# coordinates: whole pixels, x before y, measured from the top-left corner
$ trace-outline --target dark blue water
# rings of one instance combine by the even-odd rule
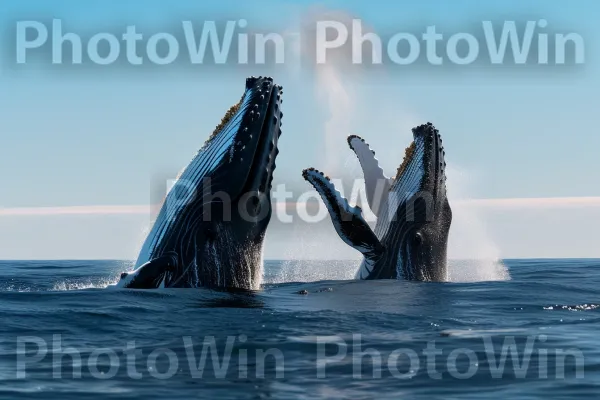
[[[199,290],[128,291],[103,288],[129,267],[128,263],[106,261],[0,262],[0,398],[81,399],[266,398],[305,399],[324,398],[427,398],[596,398],[600,392],[600,260],[506,260],[512,279],[508,281],[465,283],[423,283],[392,281],[330,281],[268,284],[256,294],[233,294]],[[267,262],[265,282],[277,281],[285,268],[298,276],[306,269],[354,269],[348,263],[322,262],[314,264]]]

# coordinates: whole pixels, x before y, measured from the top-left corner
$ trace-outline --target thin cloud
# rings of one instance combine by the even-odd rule
[[[77,206],[55,207],[31,207],[9,208],[0,208],[0,217],[10,217],[21,216],[25,217],[32,216],[48,216],[71,215],[130,215],[149,214],[154,208],[150,206],[138,205],[106,205],[102,206]]]
[[[600,197],[549,197],[547,198],[509,198],[487,199],[468,199],[455,201],[453,204],[464,206],[471,206],[491,208],[553,208],[576,207],[600,207]]]
[[[0,208],[0,217],[58,216],[63,215],[146,215],[156,211],[156,206],[146,205],[99,205],[95,206],[38,207]],[[486,199],[464,199],[452,201],[452,206],[469,207],[484,207],[490,209],[500,209],[513,208],[517,209],[528,208],[554,208],[577,207],[600,207],[600,197],[549,197],[547,198],[508,198]],[[292,210],[299,206],[306,206],[311,207],[310,203],[287,202],[274,204],[274,207]]]

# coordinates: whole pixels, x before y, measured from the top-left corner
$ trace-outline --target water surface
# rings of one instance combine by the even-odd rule
[[[512,279],[504,281],[457,283],[423,283],[396,281],[319,280],[312,282],[283,282],[292,278],[310,280],[351,275],[357,266],[348,262],[267,262],[264,289],[259,293],[235,294],[201,290],[167,290],[144,291],[104,289],[131,265],[121,261],[0,261],[0,398],[80,399],[267,398],[304,399],[327,398],[426,398],[595,398],[600,392],[600,272],[600,260],[505,260]]]

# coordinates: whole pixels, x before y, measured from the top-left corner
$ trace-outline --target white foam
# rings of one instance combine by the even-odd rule
[[[71,291],[75,290],[96,289],[104,289],[117,284],[119,280],[118,276],[111,278],[106,278],[100,279],[96,281],[73,281],[67,280],[55,283],[50,291]]]

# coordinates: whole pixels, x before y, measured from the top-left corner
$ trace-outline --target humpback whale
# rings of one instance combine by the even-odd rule
[[[323,173],[313,168],[305,169],[302,175],[317,191],[328,209],[333,225],[343,241],[363,254],[364,258],[356,275],[356,279],[401,279],[423,281],[447,281],[447,242],[452,216],[452,212],[446,195],[445,154],[440,134],[430,122],[412,129],[414,140],[406,150],[404,159],[393,179],[387,178],[369,146],[360,136],[352,135],[348,137],[348,144],[357,156],[363,170],[367,201],[369,206],[377,218],[375,229],[371,229],[363,217],[361,207],[352,207]]]
[[[122,273],[116,287],[131,288],[186,288],[203,287],[229,289],[258,290],[262,277],[262,254],[264,237],[272,212],[270,196],[275,160],[278,153],[278,139],[281,133],[281,120],[282,86],[275,85],[271,77],[251,77],[246,80],[245,91],[240,101],[227,111],[221,122],[187,167],[183,170],[166,196],[160,210],[139,254],[134,271]]]

